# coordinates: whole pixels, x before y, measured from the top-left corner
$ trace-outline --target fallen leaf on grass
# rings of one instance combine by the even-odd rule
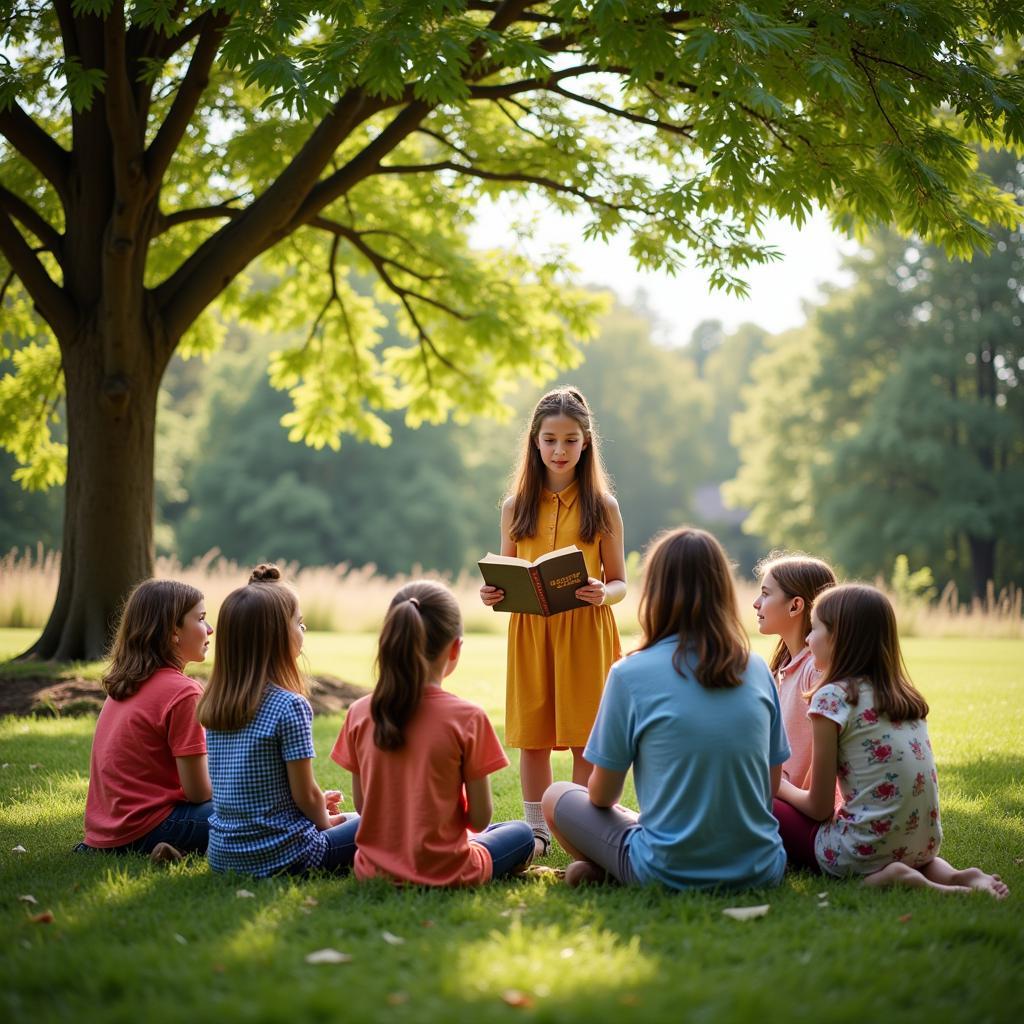
[[[30,770],[34,771],[43,767],[42,763],[33,763],[28,766]]]
[[[54,922],[55,918],[51,910],[47,910],[29,917],[28,922],[38,924],[49,924]]]
[[[500,998],[509,1006],[515,1008],[529,1008],[533,1006],[534,1002],[533,998],[528,994],[516,989],[511,989],[503,991]]]
[[[409,993],[402,991],[398,991],[387,994],[386,1003],[391,1006],[397,1006],[402,1005],[408,1002],[410,998]]]
[[[29,894],[19,895],[18,899],[22,902],[29,904],[38,904],[37,899],[33,895]]]
[[[739,921],[747,921],[765,916],[769,911],[771,905],[758,905],[756,906],[726,908],[722,910],[723,915]]]
[[[827,899],[829,895],[827,891],[817,893],[817,898],[820,900]]]
[[[405,944],[405,939],[388,931],[382,931],[381,936],[385,942],[394,946]]]
[[[12,848],[12,853],[19,854],[23,854],[27,852],[26,848],[19,844]]]
[[[242,899],[255,898],[255,894],[248,890],[244,889],[240,889],[235,892],[236,898]]]
[[[900,923],[908,923],[912,918],[912,913],[907,913],[900,916],[898,919]]]
[[[352,959],[351,955],[344,953],[332,948],[324,948],[305,955],[305,962],[311,964],[336,964],[349,963]]]
[[[319,905],[317,899],[311,896],[307,896],[303,901],[302,905],[306,907],[315,907]]]
[[[422,928],[431,928],[435,926],[435,921],[427,919],[420,922]]]
[[[182,934],[178,933],[174,933],[173,937],[175,941],[182,945],[187,945],[188,941]]]
[[[1014,861],[1015,865],[1024,865],[1024,857],[1020,857],[1018,858],[1014,858]]]

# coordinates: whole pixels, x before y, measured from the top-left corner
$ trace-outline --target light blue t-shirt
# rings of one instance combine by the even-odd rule
[[[747,887],[779,884],[784,873],[785,854],[772,808],[770,766],[783,763],[790,755],[775,684],[764,659],[752,653],[740,687],[708,690],[695,680],[693,651],[688,651],[678,674],[671,662],[678,641],[669,638],[614,664],[584,756],[591,763],[622,773],[632,765],[640,812],[639,825],[628,837],[629,863],[638,882],[663,884],[672,888]]]
[[[212,785],[214,810],[210,818],[208,860],[213,871],[238,871],[264,877],[288,868],[306,869],[320,866],[328,841],[299,808],[292,797],[287,771],[287,762],[315,757],[312,734],[312,709],[303,696],[269,683],[255,717],[238,731],[207,730],[208,765]]]

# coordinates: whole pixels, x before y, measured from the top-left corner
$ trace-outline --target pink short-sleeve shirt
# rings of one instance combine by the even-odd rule
[[[406,729],[404,747],[393,751],[380,750],[373,741],[374,725],[370,712],[370,696],[353,703],[330,757],[360,779],[363,797],[354,868],[360,880],[381,876],[399,881],[436,886],[475,886],[490,881],[493,865],[489,854],[481,845],[469,842],[467,830],[465,782],[482,778],[510,764],[483,709],[436,686],[427,686],[419,706]]]

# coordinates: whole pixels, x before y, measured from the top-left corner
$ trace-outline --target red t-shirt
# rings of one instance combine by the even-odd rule
[[[397,751],[381,751],[373,741],[374,725],[370,712],[370,696],[353,703],[330,757],[361,780],[363,800],[354,869],[360,880],[381,876],[400,881],[437,886],[472,886],[489,882],[494,868],[489,854],[482,846],[468,841],[464,782],[483,778],[510,764],[483,709],[436,686],[427,686],[422,700],[405,732],[405,745]]]
[[[172,667],[158,670],[130,697],[119,702],[107,697],[98,718],[91,751],[89,784],[85,814],[85,844],[103,848],[125,845],[149,833],[168,816],[175,805],[186,801],[174,758],[206,754],[205,734],[196,717],[196,706],[203,691],[199,684]]]

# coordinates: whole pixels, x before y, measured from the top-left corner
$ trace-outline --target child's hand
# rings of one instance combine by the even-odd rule
[[[341,813],[328,813],[328,828],[332,828],[345,822],[346,818],[346,815]]]
[[[575,591],[575,595],[578,599],[595,606],[598,606],[604,603],[606,595],[606,588],[604,583],[598,579],[590,577],[587,584]]]
[[[344,796],[341,791],[333,790],[329,790],[324,792],[325,807],[329,814],[334,814],[338,813],[338,805],[344,801]]]
[[[487,585],[483,585],[480,589],[480,594],[483,604],[489,607],[495,605],[504,599],[505,593],[503,589]]]

